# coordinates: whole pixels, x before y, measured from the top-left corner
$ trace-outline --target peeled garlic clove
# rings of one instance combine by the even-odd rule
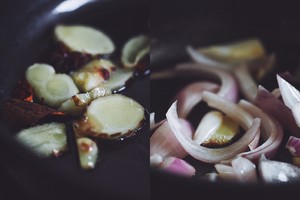
[[[135,134],[141,127],[145,119],[143,106],[131,98],[120,94],[115,94],[102,97],[94,100],[88,107],[84,117],[74,122],[73,124],[75,133],[78,136],[83,136],[88,135],[100,138],[109,139],[121,139]]]
[[[49,65],[36,63],[28,68],[26,71],[26,78],[33,88],[33,91],[37,98],[45,104],[55,108],[59,107],[62,103],[71,97],[79,92],[71,77],[66,74],[55,74],[55,71],[53,67]]]
[[[264,47],[262,43],[259,39],[255,38],[249,38],[251,39],[246,39],[244,40],[227,43],[205,47],[199,48],[198,51],[211,58],[220,62],[234,63],[235,62],[248,61],[263,57],[267,54],[266,53]]]
[[[84,137],[80,138],[78,138],[76,139],[78,151],[79,159],[81,168],[85,170],[87,170],[95,168],[95,166],[98,156],[98,148],[96,143],[92,140],[88,138]]]
[[[73,25],[69,26],[65,25],[59,25],[55,27],[55,35],[58,40],[59,41],[63,42],[71,51],[76,51],[90,54],[94,55],[101,54],[108,54],[112,53],[115,49],[114,43],[112,41],[105,33],[101,31],[91,27],[79,25]]]
[[[112,94],[111,93],[111,90],[106,88],[100,87],[96,87],[98,88],[95,88],[89,92],[77,94],[73,96],[69,99],[62,103],[58,110],[62,111],[72,116],[78,116],[81,114],[83,114],[84,110],[94,99],[108,95]]]
[[[197,128],[193,137],[193,139],[196,143],[201,144],[205,141],[209,139],[221,125],[223,120],[223,116],[221,112],[217,111],[210,111],[202,118]]]
[[[123,64],[126,68],[131,68],[135,67],[138,63],[145,55],[149,54],[150,50],[150,41],[148,36],[146,35],[139,35],[128,40],[125,44],[122,50],[121,60]]]
[[[52,122],[50,123],[39,125],[24,129],[17,133],[15,137],[20,143],[27,147],[36,154],[41,157],[59,156],[63,152],[67,149],[67,144],[66,129],[65,124],[61,123]]]
[[[229,144],[238,133],[239,129],[239,124],[235,121],[227,116],[223,116],[223,119],[220,127],[212,134],[210,138],[203,143],[203,145],[214,146],[220,146],[224,145]]]
[[[110,74],[110,78],[106,81],[100,84],[99,87],[102,87],[109,88],[114,91],[119,91],[125,88],[126,86],[127,81],[128,81],[133,78],[134,74],[134,71],[130,69],[115,68],[117,69]]]
[[[98,86],[106,81],[110,78],[110,74],[115,70],[115,66],[111,61],[102,59],[97,59],[90,62],[77,71],[72,73],[71,75],[74,81],[78,88],[82,91],[87,92]]]

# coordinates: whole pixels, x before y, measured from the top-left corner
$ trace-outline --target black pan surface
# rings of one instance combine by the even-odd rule
[[[14,132],[1,118],[0,127],[1,132],[0,136],[1,156],[8,172],[30,195],[34,199],[79,199],[149,199],[149,145],[148,123],[134,136],[121,141],[99,141],[99,159],[95,169],[87,172],[80,169],[76,154],[73,135],[68,133],[69,151],[60,158],[43,160],[36,157],[14,141],[12,136]],[[129,37],[141,33],[148,33],[149,8],[147,0],[125,0],[73,1],[73,5],[79,2],[83,3],[79,8],[63,7],[63,3],[72,1],[50,0],[44,0],[18,1],[10,0],[0,2],[1,17],[0,54],[1,67],[0,80],[0,100],[1,104],[9,98],[17,82],[23,75],[27,67],[36,62],[45,60],[45,56],[54,42],[53,33],[54,26],[59,23],[70,24],[81,24],[95,27],[106,32],[112,38],[119,49]],[[148,112],[149,106],[149,85],[148,76],[142,76],[120,93],[133,98],[144,106]]]
[[[273,70],[259,83],[270,90],[277,88],[276,73],[289,70],[294,75],[300,62],[300,22],[299,13],[296,9],[296,4],[291,4],[281,1],[219,1],[215,0],[162,2],[154,0],[151,6],[151,13],[155,13],[151,19],[152,30],[151,45],[151,61],[152,73],[164,69],[170,69],[179,63],[192,61],[186,53],[185,49],[187,45],[198,46],[204,46],[229,42],[254,37],[261,39],[268,52],[275,52],[277,57],[277,63]],[[213,167],[199,162],[188,156],[184,158],[197,169],[196,175],[191,179],[178,176],[151,169],[151,192],[153,199],[193,199],[197,198],[222,199],[256,199],[287,198],[296,196],[299,189],[300,183],[271,185],[266,185],[261,183],[255,184],[225,183],[213,183],[201,178],[206,173],[212,172]],[[189,82],[194,80],[184,79],[151,81],[151,104],[150,111],[156,113],[157,120],[164,119],[167,110],[173,101],[174,95]],[[286,137],[276,159],[289,161],[290,158],[287,151],[284,147]],[[190,119],[199,114],[200,110],[191,113]]]

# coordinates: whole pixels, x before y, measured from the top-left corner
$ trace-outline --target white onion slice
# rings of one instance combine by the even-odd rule
[[[281,126],[272,118],[262,110],[256,106],[251,103],[246,101],[247,100],[241,100],[238,104],[239,106],[249,113],[254,117],[257,117],[261,119],[261,126],[263,130],[261,132],[263,137],[265,141],[256,148],[247,152],[246,152],[239,154],[239,155],[249,159],[251,160],[255,160],[255,161],[260,158],[263,154],[269,158],[275,155],[282,141],[283,137],[283,131]]]
[[[254,119],[247,113],[240,108],[235,104],[229,101],[224,99],[219,96],[208,92],[203,92],[203,100],[210,102],[213,107],[217,107],[219,108],[228,115],[237,120],[245,129],[249,129],[238,141],[228,146],[221,148],[207,148],[199,145],[190,138],[183,134],[179,119],[177,113],[177,101],[174,102],[167,112],[166,116],[171,128],[175,135],[178,140],[186,151],[188,153],[193,157],[198,160],[209,163],[217,163],[224,159],[228,159],[242,152],[246,149],[248,144],[253,140],[259,129],[260,123],[260,119]]]

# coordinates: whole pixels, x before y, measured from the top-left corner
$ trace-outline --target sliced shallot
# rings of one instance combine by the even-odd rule
[[[299,181],[300,175],[300,168],[292,164],[284,162],[272,160],[267,159],[264,155],[259,160],[258,168],[259,170],[260,176],[265,183],[281,183]]]
[[[187,153],[183,148],[180,143],[175,136],[173,132],[170,127],[169,122],[165,120],[155,131],[152,135],[150,139],[150,155],[153,155],[157,154],[161,156],[164,159],[168,157],[172,157],[183,158],[187,155]],[[183,119],[179,119],[179,123],[181,124],[181,131],[189,138],[191,138],[194,130],[193,129],[191,125],[187,120]]]
[[[176,99],[178,99],[178,114],[180,118],[185,118],[190,112],[194,107],[198,103],[201,101],[202,97],[202,92],[205,91],[217,92],[219,89],[219,85],[209,82],[195,82],[190,84],[184,88],[177,94]]]
[[[300,129],[297,125],[290,109],[286,106],[284,104],[281,100],[277,98],[273,95],[266,89],[262,86],[258,86],[258,93],[254,101],[254,104],[261,108],[263,110],[271,116],[272,116],[279,122],[282,127],[282,128],[286,129],[296,136],[300,136]]]
[[[161,169],[170,173],[173,173],[180,176],[190,177],[194,175],[196,171],[194,167],[188,163],[186,161],[179,158],[173,157],[168,157],[163,161],[159,167],[159,169]]]
[[[225,113],[233,118],[239,122],[243,128],[248,130],[239,140],[228,146],[221,148],[209,148],[201,146],[188,137],[182,133],[182,127],[178,118],[176,100],[172,105],[167,112],[166,116],[170,126],[176,137],[188,154],[198,160],[209,163],[217,163],[225,159],[228,159],[242,152],[247,148],[248,144],[252,141],[259,130],[260,123],[260,119],[257,118],[253,120],[251,116],[240,108],[235,104],[217,95],[207,92],[203,92],[203,100],[210,103],[209,104],[213,107],[219,108]]]
[[[285,146],[293,156],[300,156],[300,138],[294,136],[290,136]]]
[[[180,64],[176,66],[175,70],[176,70],[178,74],[187,73],[193,76],[198,75],[196,76],[202,77],[213,76],[213,77],[218,79],[221,83],[220,89],[218,90],[217,94],[224,98],[234,102],[236,102],[238,97],[238,87],[235,78],[229,73],[221,69],[211,68],[207,66],[198,64],[196,63],[183,63],[185,64]]]
[[[269,158],[275,155],[282,141],[283,137],[283,131],[281,126],[275,120],[262,110],[260,108],[245,100],[241,100],[238,104],[239,106],[249,113],[254,117],[257,117],[261,119],[261,126],[263,130],[262,129],[261,134],[262,136],[265,141],[261,143],[258,147],[250,151],[245,152],[240,154],[239,155],[244,157],[248,159],[257,161],[263,154],[267,157]]]

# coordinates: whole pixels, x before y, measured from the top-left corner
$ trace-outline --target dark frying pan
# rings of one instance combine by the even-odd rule
[[[2,163],[8,174],[30,195],[30,199],[149,199],[149,189],[148,128],[147,124],[133,137],[120,141],[99,141],[99,159],[96,169],[88,172],[81,170],[77,160],[73,137],[69,133],[68,138],[70,143],[69,150],[65,155],[58,159],[48,159],[44,160],[36,157],[13,140],[13,131],[1,118],[0,127],[0,142]],[[1,2],[1,30],[0,43],[1,49],[0,100],[1,104],[9,98],[17,82],[23,75],[27,67],[38,61],[43,61],[53,42],[53,28],[57,23],[89,25],[104,30],[114,41],[119,48],[130,36],[141,33],[148,33],[149,8],[147,0],[115,0],[81,1],[41,0],[24,1],[10,0]],[[149,84],[148,77],[146,76],[137,80],[120,93],[131,97],[138,101],[148,110],[149,106]],[[73,2],[73,6],[79,2],[84,3],[79,8],[61,6],[66,2]]]
[[[278,60],[276,66],[260,84],[270,89],[274,88],[277,84],[275,77],[276,73],[288,70],[293,73],[295,73],[300,61],[300,22],[299,13],[296,9],[297,5],[279,1],[219,1],[213,0],[191,1],[177,1],[170,3],[152,0],[151,14],[153,13],[151,20],[152,35],[151,42],[151,59],[152,73],[164,68],[172,68],[176,63],[192,61],[185,51],[186,45],[203,46],[228,42],[251,37],[255,37],[260,38],[269,52],[275,52]],[[179,177],[171,174],[164,173],[155,169],[151,169],[151,192],[153,199],[200,199],[204,198],[213,199],[252,199],[291,198],[297,195],[300,186],[300,182],[274,185],[256,184],[221,183],[214,183],[206,181],[200,178],[204,173],[212,172],[213,168],[208,165],[201,164],[190,157],[185,158],[196,167],[197,171],[196,175],[191,179]],[[171,104],[176,91],[183,87],[189,81],[169,80],[167,81],[151,81],[151,112],[155,111],[159,119],[163,119],[168,108]],[[288,160],[288,154],[284,146],[286,139],[285,137],[277,158],[285,160]]]

